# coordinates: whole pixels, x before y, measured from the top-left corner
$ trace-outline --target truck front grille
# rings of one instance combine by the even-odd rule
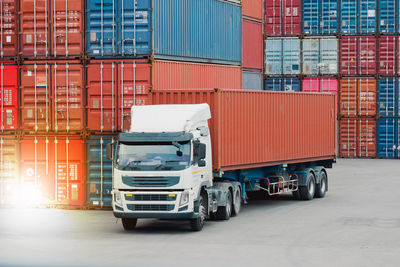
[[[157,204],[128,204],[127,207],[129,210],[136,211],[170,211],[174,209],[174,205],[170,205],[162,204],[163,205]]]
[[[175,201],[176,199],[176,195],[174,194],[127,194],[126,193],[125,198],[127,201]]]
[[[124,176],[123,175],[122,180],[124,184],[133,187],[167,187],[175,185],[179,183],[180,178],[179,176],[161,177],[138,177]]]

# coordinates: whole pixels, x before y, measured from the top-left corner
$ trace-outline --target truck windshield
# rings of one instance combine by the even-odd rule
[[[139,170],[143,171],[164,170],[182,170],[190,166],[190,156],[191,146],[189,141],[183,142],[173,142],[151,143],[119,143],[118,148],[116,162],[117,168],[121,170]]]

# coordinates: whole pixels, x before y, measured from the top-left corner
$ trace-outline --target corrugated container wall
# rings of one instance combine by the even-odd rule
[[[334,95],[298,93],[233,90],[210,90],[199,92],[195,92],[188,90],[173,90],[169,91],[157,91],[152,94],[153,104],[189,104],[206,102],[210,105],[212,118],[209,122],[211,132],[213,152],[213,169],[226,171],[244,168],[279,165],[283,163],[291,163],[322,159],[330,159],[335,158],[336,144],[336,124],[335,99]],[[294,131],[284,131],[280,129],[297,129]],[[315,124],[321,127],[308,127]]]
[[[265,82],[264,89],[268,91],[293,91],[300,92],[301,90],[301,84],[299,79],[297,78],[291,78],[285,77],[283,78],[269,78],[265,79]]]
[[[262,72],[248,71],[243,71],[243,89],[252,90],[263,90],[263,74]]]
[[[338,33],[338,14],[339,16],[338,7],[338,0],[303,0],[303,33],[307,35],[316,35],[321,34],[325,35]]]
[[[84,28],[83,12],[84,8],[84,0],[43,0],[39,1],[25,0],[21,0],[20,7],[20,52],[23,58],[50,57],[70,57],[77,58],[83,56],[84,48],[83,36]]]
[[[0,121],[1,133],[3,133],[10,130],[13,131],[17,130],[18,126],[18,76],[17,65],[8,64],[2,62],[0,65],[0,112]]]
[[[20,195],[18,193],[19,178],[18,163],[18,139],[14,136],[8,136],[0,135],[0,199],[0,205],[11,205],[17,203]]]
[[[25,62],[26,64],[20,66],[21,84],[21,127],[24,132],[37,133],[61,132],[68,133],[78,133],[84,129],[84,109],[83,66],[74,61],[47,61],[45,62]]]
[[[339,88],[338,84],[338,80],[337,78],[325,77],[307,77],[309,78],[304,78],[302,82],[302,91],[305,92],[318,92],[333,93],[337,94]]]
[[[376,32],[377,11],[377,0],[341,0],[341,32],[345,34],[372,34]]]
[[[85,156],[83,146],[83,140],[76,136],[59,136],[55,137],[49,136],[26,136],[21,140],[20,149],[20,172],[21,186],[26,187],[31,186],[39,194],[41,199],[39,204],[56,204],[72,206],[77,205],[83,205],[85,201],[85,167],[84,160]]]
[[[87,182],[86,180],[87,188],[87,204],[97,206],[111,206],[112,175],[112,161],[106,158],[106,145],[116,140],[116,136],[104,135],[96,135],[90,137],[86,142],[86,160]]]
[[[342,74],[347,75],[373,75],[377,73],[377,39],[372,36],[343,36],[340,40],[340,70]]]
[[[384,34],[388,34],[399,33],[400,28],[399,23],[400,25],[400,0],[379,0],[379,28],[380,32]]]
[[[302,67],[303,74],[310,75],[334,75],[338,73],[338,39],[334,38],[325,38],[320,37],[316,38],[309,38],[303,39],[302,45],[303,51],[303,69]]]
[[[1,47],[0,48],[1,52],[0,56],[2,60],[5,57],[15,57],[18,53],[18,20],[17,16],[18,10],[18,5],[19,1],[13,0],[1,0],[0,10],[1,14],[0,25],[1,30],[0,37],[1,38],[0,43]]]
[[[383,77],[378,80],[378,114],[382,116],[400,116],[400,91],[399,78],[393,77]]]
[[[243,18],[248,18],[254,20],[261,21],[262,23],[263,17],[263,0],[242,0],[242,14]]]
[[[372,116],[376,115],[376,107],[377,85],[376,79],[372,78],[344,78],[340,80],[340,114],[344,116]]]
[[[376,123],[375,119],[355,118],[341,118],[340,121],[340,132],[339,136],[340,140],[340,156],[347,158],[372,158],[376,156]]]
[[[379,62],[379,74],[384,75],[390,75],[388,76],[400,74],[399,70],[400,58],[400,36],[382,36],[378,38]]]
[[[242,33],[241,5],[215,0],[194,1],[178,0],[145,0],[136,2],[119,0],[94,1],[87,1],[86,20],[86,28],[87,54],[95,58],[112,57],[119,57],[136,58],[153,56],[157,58],[176,60],[241,65],[242,57],[241,53]]]
[[[265,53],[264,57],[265,65],[265,74],[270,75],[295,75],[300,74],[300,38],[267,38],[265,41]]]
[[[243,57],[242,64],[243,68],[248,69],[254,69],[262,71],[263,65],[263,27],[262,23],[247,20],[243,19],[242,25],[243,25],[242,55]]]
[[[264,21],[265,25],[265,34],[273,36],[289,36],[300,35],[302,30],[301,19],[302,12],[301,11],[301,0],[277,0],[273,1],[265,1],[265,17]]]
[[[380,118],[377,123],[377,155],[379,158],[400,159],[400,118]]]

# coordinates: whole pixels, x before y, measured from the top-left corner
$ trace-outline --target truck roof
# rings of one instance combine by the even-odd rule
[[[180,132],[184,131],[186,132],[195,129],[200,124],[206,122],[211,118],[210,106],[206,103],[201,104],[179,105],[157,105],[137,106],[133,106],[131,110],[131,124],[130,133],[145,132],[149,133],[154,132]]]

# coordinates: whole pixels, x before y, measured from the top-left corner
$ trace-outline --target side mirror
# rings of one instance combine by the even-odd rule
[[[202,143],[199,143],[198,146],[198,153],[199,163],[200,165],[200,160],[204,160],[206,156],[206,145]]]
[[[201,167],[205,167],[206,165],[206,161],[204,159],[200,159],[198,162],[198,166]]]
[[[113,143],[110,143],[106,144],[106,158],[110,160],[113,160],[114,149],[114,145]]]

